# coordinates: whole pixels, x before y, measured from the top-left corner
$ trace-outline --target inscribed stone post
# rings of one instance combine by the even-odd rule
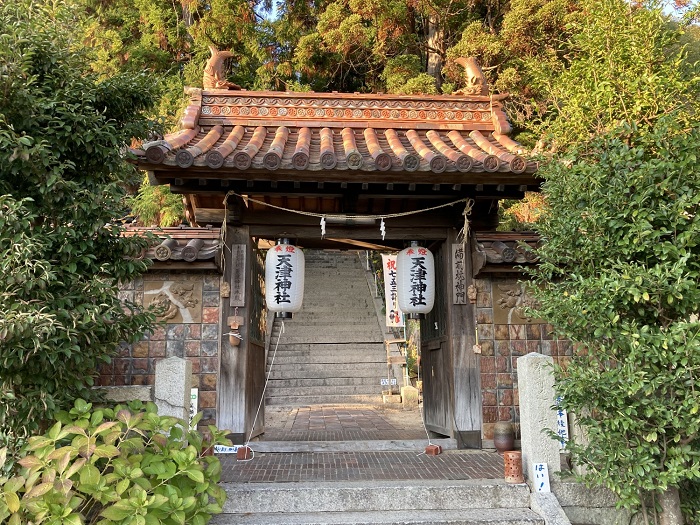
[[[552,372],[553,358],[533,352],[518,358],[517,362],[520,411],[521,444],[523,460],[523,468],[526,479],[532,480],[532,466],[536,463],[547,463],[550,472],[557,472],[561,471],[560,462],[560,449],[558,441],[548,436],[548,431],[556,432],[557,426],[557,418],[556,411],[552,408],[555,402],[554,379]]]
[[[158,409],[158,414],[162,416],[172,416],[183,419],[188,420],[190,407],[192,375],[192,365],[190,361],[177,357],[172,357],[156,362],[154,399]]]

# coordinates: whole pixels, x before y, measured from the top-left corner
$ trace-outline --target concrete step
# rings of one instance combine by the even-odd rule
[[[241,485],[223,484],[224,488],[230,495],[224,506],[224,513],[292,513],[325,512],[398,511],[407,509],[433,511],[448,510],[529,508],[530,492],[527,484],[508,484],[501,480],[418,480],[402,481],[392,481],[302,482],[290,484],[258,483]]]
[[[544,525],[544,520],[528,509],[469,509],[467,510],[440,510],[418,511],[414,510],[359,512],[316,512],[293,514],[276,514],[272,513],[248,515],[238,515],[226,514],[215,517],[210,523],[217,525],[353,525],[361,524],[366,525]]]
[[[312,396],[288,396],[266,397],[265,401],[266,405],[304,406],[318,404],[377,404],[382,403],[382,395],[358,395],[334,395]]]

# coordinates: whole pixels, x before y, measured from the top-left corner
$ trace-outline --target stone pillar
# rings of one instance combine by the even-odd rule
[[[192,377],[192,362],[178,357],[171,357],[157,362],[155,370],[154,400],[158,408],[158,414],[162,416],[172,416],[189,421]]]
[[[518,382],[520,411],[521,444],[525,479],[532,481],[532,466],[536,463],[546,463],[550,473],[559,472],[561,468],[560,463],[560,447],[559,442],[548,435],[547,431],[557,432],[557,418],[556,411],[552,408],[555,403],[554,378],[552,374],[553,357],[532,352],[517,359]]]

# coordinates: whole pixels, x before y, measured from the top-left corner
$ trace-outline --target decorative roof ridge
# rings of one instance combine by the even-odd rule
[[[259,97],[311,99],[315,98],[370,100],[378,99],[383,100],[424,100],[480,102],[502,101],[510,97],[510,93],[497,93],[486,95],[442,94],[416,94],[412,95],[394,94],[381,92],[375,93],[361,93],[357,92],[351,93],[334,91],[328,92],[317,92],[313,91],[299,92],[268,90],[247,90],[205,89],[190,87],[185,87],[185,93],[191,96],[242,97],[254,98]]]

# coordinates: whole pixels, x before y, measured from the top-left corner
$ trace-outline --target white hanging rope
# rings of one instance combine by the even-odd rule
[[[474,200],[468,199],[462,214],[464,218],[464,223],[463,227],[457,235],[457,239],[458,243],[462,244],[466,244],[469,237],[470,226],[468,217],[470,216],[474,204]]]
[[[470,211],[474,201],[470,198],[463,198],[454,201],[423,209],[397,213],[388,214],[364,215],[357,215],[322,213],[309,212],[287,208],[244,196],[234,191],[229,191],[224,198],[224,203],[226,203],[228,197],[232,195],[237,196],[251,202],[282,211],[318,218],[345,219],[369,219],[376,220],[403,217],[435,210],[465,202]]]

